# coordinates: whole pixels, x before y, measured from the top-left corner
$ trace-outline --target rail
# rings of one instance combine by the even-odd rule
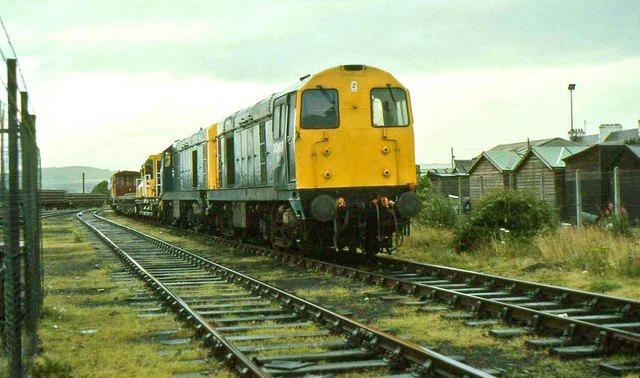
[[[244,274],[233,270],[151,236],[95,215],[96,219],[116,227],[186,261],[228,281],[241,285],[262,298],[267,298],[290,310],[296,317],[308,320],[329,329],[334,333],[345,335],[350,341],[371,352],[382,357],[385,362],[397,368],[411,369],[415,372],[423,375],[487,377],[491,375],[445,356],[322,307]],[[233,345],[203,318],[189,308],[187,303],[174,294],[123,250],[112,242],[107,242],[128,266],[144,278],[151,287],[170,303],[171,308],[179,312],[191,323],[196,323],[200,333],[205,335],[215,350],[223,349],[234,356],[236,369],[242,374],[258,375],[265,373],[265,369],[255,364]],[[104,240],[109,239],[95,228],[91,228]],[[266,369],[267,374],[275,374],[272,370]],[[85,224],[90,225],[86,219],[82,219]]]

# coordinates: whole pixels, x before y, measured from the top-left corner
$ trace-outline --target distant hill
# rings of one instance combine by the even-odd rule
[[[62,167],[42,168],[42,189],[55,189],[66,190],[72,193],[82,193],[82,174],[85,173],[85,191],[89,194],[95,185],[104,180],[110,181],[110,178],[114,172],[108,170],[89,167],[72,166],[70,167]]]

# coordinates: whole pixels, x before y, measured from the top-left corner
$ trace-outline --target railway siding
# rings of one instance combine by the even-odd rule
[[[386,287],[416,299],[407,301],[407,297],[396,298],[407,304],[420,305],[419,311],[429,312],[462,309],[464,313],[445,314],[444,317],[462,319],[468,326],[499,326],[488,331],[489,335],[501,338],[510,338],[527,335],[538,338],[527,340],[526,345],[531,348],[550,348],[550,353],[564,359],[573,359],[583,357],[595,357],[620,353],[638,352],[640,345],[640,323],[638,319],[638,301],[548,285],[534,283],[452,268],[378,257],[378,270],[385,273],[377,273],[368,268],[360,269],[260,247],[239,245],[240,247],[281,261],[346,277],[366,283]],[[640,370],[639,365],[615,364],[604,362],[600,367],[615,374]],[[506,329],[504,325],[517,325]]]
[[[527,351],[524,342],[537,337],[530,333],[515,333],[507,340],[490,337],[480,337],[481,331],[472,327],[460,327],[460,317],[466,325],[484,328],[503,324],[512,327],[515,323],[505,323],[500,319],[477,318],[464,307],[452,306],[448,303],[410,295],[402,286],[387,285],[383,286],[372,285],[373,281],[338,269],[331,272],[307,263],[310,259],[247,244],[242,244],[209,236],[205,237],[192,231],[185,232],[157,225],[142,225],[139,221],[118,217],[118,221],[136,227],[140,227],[157,236],[185,246],[204,256],[212,256],[216,259],[251,272],[279,286],[284,285],[303,296],[318,302],[344,309],[351,309],[355,318],[371,320],[380,327],[451,356],[471,362],[476,366],[491,366],[508,375],[518,374],[522,371],[535,375],[576,377],[594,374],[600,362],[612,375],[635,368],[635,355],[617,354],[613,360],[617,362],[632,361],[632,365],[608,364],[603,361],[603,354],[568,362],[548,356],[546,351]],[[417,312],[417,308],[427,306],[439,307],[443,312]],[[395,268],[397,275],[413,276],[417,275]],[[540,329],[542,339],[551,336]],[[211,247],[222,245],[230,246],[226,248]],[[333,254],[335,258],[345,254]],[[394,288],[400,291],[393,294]],[[340,276],[336,280],[332,275]],[[339,268],[344,266],[334,263]],[[553,337],[562,335],[555,333]]]
[[[155,264],[157,259],[166,259],[166,251],[175,256],[171,261],[165,260],[159,266],[145,267],[128,256],[123,247],[112,242],[111,246],[131,269],[135,269],[156,292],[161,294],[168,306],[176,309],[188,323],[195,324],[200,333],[215,350],[224,351],[223,356],[243,374],[261,376],[265,374],[284,375],[303,373],[324,373],[379,368],[398,373],[408,369],[421,374],[487,376],[491,374],[470,367],[453,359],[398,338],[283,291],[277,288],[193,254],[185,250],[168,244],[158,239],[124,227],[125,231],[115,231],[126,235],[121,243],[132,243],[134,236],[143,238],[156,248],[143,247],[145,252],[133,252],[144,262]],[[249,360],[245,354],[264,350],[289,349],[297,345],[283,336],[272,335],[261,338],[219,333],[220,328],[228,332],[233,325],[214,328],[208,323],[226,323],[216,316],[226,319],[240,317],[229,322],[239,324],[235,331],[245,330],[256,331],[256,327],[277,328],[277,324],[262,324],[263,320],[310,321],[326,330],[321,332],[301,333],[296,337],[321,337],[333,335],[330,341],[320,339],[320,343],[331,342],[340,342],[347,346],[356,347],[360,352],[352,349],[347,353],[328,351],[312,353],[273,355],[269,357],[255,356]],[[194,310],[192,298],[188,301],[175,293],[181,288],[189,288],[193,290],[199,286],[214,284],[218,285],[243,286],[252,295],[273,303],[268,308],[220,309]],[[235,346],[237,341],[253,341],[267,339],[284,340],[288,342],[268,346],[252,345],[243,349]],[[180,277],[183,269],[210,273],[196,278]],[[178,257],[187,262],[177,264],[174,258]],[[158,278],[157,274],[166,274],[162,283]],[[341,341],[335,340],[336,334],[346,337]],[[245,321],[261,322],[257,324],[243,325]],[[312,362],[318,360],[327,360],[323,365]],[[348,362],[334,362],[334,359],[344,359]],[[255,312],[255,317],[248,313]],[[351,361],[348,354],[353,354]]]

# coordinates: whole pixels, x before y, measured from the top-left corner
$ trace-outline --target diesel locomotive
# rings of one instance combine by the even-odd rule
[[[370,254],[393,251],[409,231],[410,219],[418,213],[420,202],[416,194],[415,152],[411,104],[408,90],[389,73],[373,67],[362,65],[343,65],[303,77],[292,86],[172,144],[159,154],[149,156],[143,165],[137,183],[135,199],[114,196],[114,207],[120,211],[156,217],[181,226],[202,229],[209,233],[263,242],[282,248],[357,250]]]

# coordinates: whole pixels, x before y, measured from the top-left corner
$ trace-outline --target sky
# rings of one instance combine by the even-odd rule
[[[43,168],[77,165],[115,170],[138,169],[148,155],[162,151],[174,141],[187,136],[296,82],[300,77],[342,64],[364,64],[388,70],[410,90],[413,107],[417,163],[449,163],[452,148],[457,159],[469,159],[498,144],[566,136],[570,125],[570,95],[566,85],[576,83],[573,95],[574,126],[596,134],[601,123],[621,123],[625,129],[640,126],[640,4],[637,0],[427,1],[380,0],[308,1],[106,0],[96,1],[0,0],[0,15],[8,31],[37,117],[38,138]],[[14,56],[4,36],[0,36],[0,47],[6,56]]]

